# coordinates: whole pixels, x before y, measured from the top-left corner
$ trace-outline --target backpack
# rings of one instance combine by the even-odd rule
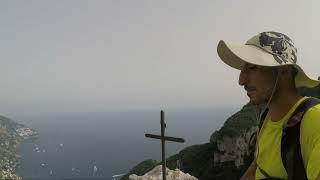
[[[288,180],[307,180],[307,176],[302,157],[300,143],[300,128],[301,122],[305,113],[312,107],[320,103],[320,99],[314,98],[311,97],[303,101],[296,109],[292,114],[282,131],[281,148],[281,155],[282,161],[288,175]],[[261,130],[263,123],[268,112],[268,109],[266,109],[260,118],[259,130]],[[268,175],[265,171],[258,167],[261,173],[266,177],[268,177],[264,179],[275,180],[280,178],[275,178]]]

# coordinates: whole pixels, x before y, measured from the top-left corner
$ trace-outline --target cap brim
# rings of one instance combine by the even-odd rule
[[[307,76],[300,66],[296,64],[292,64],[290,61],[285,64],[281,64],[277,61],[275,59],[273,55],[257,47],[249,45],[244,45],[225,41],[221,40],[218,44],[217,51],[219,56],[223,62],[232,67],[236,69],[241,70],[246,63],[248,63],[263,66],[272,66],[293,65],[298,70],[298,74],[296,76],[295,80],[297,88],[302,87],[313,87],[318,86],[320,82],[312,79]]]
[[[217,48],[218,54],[223,62],[234,68],[241,70],[244,64],[247,63],[263,66],[278,66],[281,64],[274,59],[273,55],[257,47],[250,45],[243,45],[235,43],[230,42],[226,42],[222,40],[219,43]]]

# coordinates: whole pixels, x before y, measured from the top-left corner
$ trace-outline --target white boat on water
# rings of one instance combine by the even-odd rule
[[[126,174],[116,174],[118,175],[114,175],[112,176],[113,180],[117,180],[117,178],[120,178]]]

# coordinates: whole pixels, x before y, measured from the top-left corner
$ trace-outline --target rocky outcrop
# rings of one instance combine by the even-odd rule
[[[159,165],[144,175],[142,176],[138,176],[134,174],[130,175],[129,178],[131,180],[162,180],[162,165]],[[166,179],[169,180],[196,180],[198,179],[194,177],[187,173],[187,174],[184,173],[178,169],[174,170],[169,170],[171,169],[166,168]]]
[[[217,144],[218,150],[214,152],[214,165],[216,166],[222,163],[227,162],[234,162],[234,165],[238,168],[242,165],[244,165],[244,157],[249,156],[251,152],[249,147],[250,143],[250,138],[255,131],[256,133],[257,127],[252,127],[250,130],[241,135],[237,137],[232,138],[230,137],[225,137],[220,140],[212,141]]]
[[[237,169],[241,167],[241,166],[245,165],[245,158],[252,156],[253,150],[255,145],[252,138],[255,132],[257,131],[260,117],[265,108],[265,104],[255,105],[251,104],[247,104],[238,112],[227,119],[224,125],[220,130],[213,133],[210,138],[210,143],[216,144],[217,148],[217,151],[214,151],[214,162],[215,166],[219,166],[219,164],[227,162],[233,162]]]

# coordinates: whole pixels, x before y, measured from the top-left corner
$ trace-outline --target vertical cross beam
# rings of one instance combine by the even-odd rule
[[[161,125],[161,137],[162,153],[162,168],[163,180],[166,180],[166,166],[165,151],[165,130],[166,126],[164,120],[164,112],[162,109],[160,113],[161,115],[160,121]]]

